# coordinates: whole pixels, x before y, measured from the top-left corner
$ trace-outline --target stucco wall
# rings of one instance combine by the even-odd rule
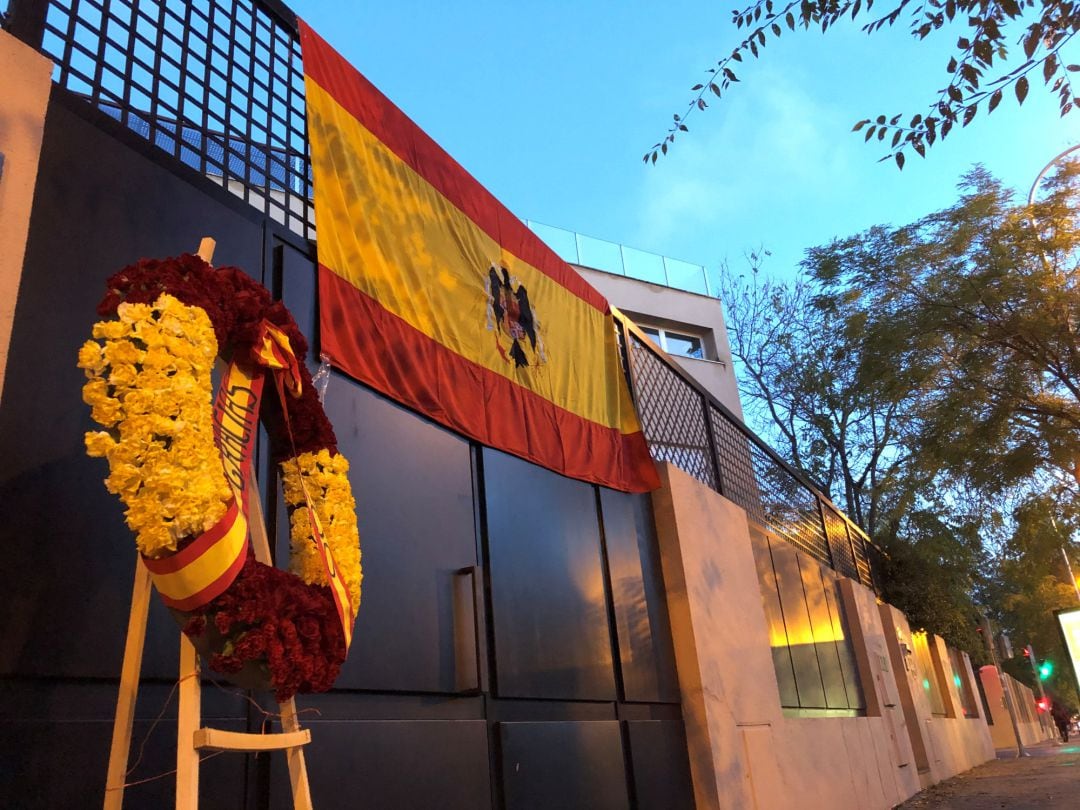
[[[0,31],[0,76],[4,77],[4,87],[0,95],[0,152],[4,156],[0,178],[0,397],[2,397],[10,337],[23,263],[46,108],[50,87],[51,62],[4,31]]]
[[[1005,704],[1001,680],[997,669],[991,665],[981,667],[979,673],[994,724],[990,727],[994,746],[1000,749],[1015,749],[1017,742],[1008,711]],[[1032,720],[1027,720],[1020,706],[1022,700],[1034,705],[1036,699],[1032,690],[1005,673],[1004,678],[1010,686],[1022,742],[1026,746],[1032,745],[1048,740],[1056,739],[1056,729],[1048,722],[1040,722],[1036,713],[1031,713]]]
[[[926,773],[920,776],[915,765],[910,731],[900,702],[905,676],[897,678],[888,646],[898,631],[892,620],[884,621],[873,592],[847,579],[841,589],[867,701],[866,717],[793,717],[782,710],[745,511],[674,467],[661,464],[662,488],[653,495],[662,562],[671,615],[695,792],[698,808],[861,808],[890,808],[914,794],[923,785],[967,769],[994,756],[983,719],[933,718],[911,693],[914,724],[933,751]]]

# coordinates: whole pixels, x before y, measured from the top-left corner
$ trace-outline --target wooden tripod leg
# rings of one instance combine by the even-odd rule
[[[145,638],[151,588],[150,573],[136,553],[135,571],[131,605],[110,753],[103,810],[119,810],[122,806],[131,742],[135,709]]]
[[[302,747],[294,747],[285,750],[291,783],[294,810],[313,810],[304,751]],[[282,716],[281,723],[283,730],[287,732],[301,731],[294,699],[290,698],[280,704]]]
[[[258,561],[267,564],[272,564],[272,557],[261,504],[261,499],[256,478],[253,472],[248,481],[246,492],[249,505],[249,526],[254,555]],[[288,765],[293,797],[294,810],[313,810],[303,748],[295,747],[285,750]],[[295,700],[291,698],[280,704],[282,717],[281,724],[285,732],[301,731],[296,709]]]
[[[177,737],[176,810],[197,810],[199,797],[199,777],[200,753],[195,746],[195,735],[201,726],[201,689],[199,660],[195,648],[187,636],[181,633],[180,640],[180,671]]]

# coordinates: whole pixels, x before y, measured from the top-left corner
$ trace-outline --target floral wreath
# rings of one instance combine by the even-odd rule
[[[142,260],[112,276],[97,312],[103,317],[80,350],[78,363],[88,378],[82,393],[102,431],[86,433],[87,454],[109,460],[106,488],[126,505],[125,517],[160,594],[217,672],[272,687],[278,699],[330,689],[345,659],[360,598],[361,571],[358,533],[346,459],[338,453],[334,434],[303,361],[308,345],[288,310],[261,285],[234,267],[213,268],[197,256],[187,254],[167,260]],[[259,397],[264,369],[269,369],[279,396],[264,399],[261,419],[269,434],[271,456],[279,465],[290,518],[291,555],[288,572],[257,561],[247,539],[245,478],[259,418]],[[213,402],[211,373],[219,355],[230,363]]]

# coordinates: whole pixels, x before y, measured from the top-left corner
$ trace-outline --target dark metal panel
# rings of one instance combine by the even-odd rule
[[[103,799],[113,721],[76,722],[6,723],[0,741],[0,806],[22,810],[56,810],[60,808],[100,808]],[[141,762],[128,778],[131,783],[154,777],[161,777],[127,788],[124,797],[124,810],[158,810],[173,806],[175,799],[175,776],[170,774],[176,767],[176,721],[165,721],[156,725],[144,750]],[[245,779],[245,754],[226,754],[207,761],[200,768],[200,810],[237,810],[244,807]],[[137,721],[134,725],[134,740],[139,741],[150,731],[151,721]],[[242,723],[219,723],[221,729],[244,731]],[[139,745],[137,741],[133,751],[133,764]]]
[[[332,375],[324,405],[337,433],[339,448],[350,461],[350,477],[356,502],[365,577],[352,648],[337,686],[394,691],[459,692],[466,674],[476,672],[475,647],[464,661],[467,647],[460,638],[474,633],[471,603],[455,607],[455,593],[460,597],[461,569],[477,564],[470,447],[466,441],[396,405],[339,374]]]
[[[601,488],[601,505],[625,701],[679,702],[679,693],[672,638],[650,499],[647,495],[636,495]]]
[[[135,554],[132,536],[122,521],[122,506],[100,483],[107,473],[104,461],[85,457],[82,434],[95,427],[81,401],[82,372],[74,366],[78,347],[88,338],[108,276],[142,256],[162,257],[196,250],[201,235],[218,239],[217,263],[234,263],[259,276],[262,263],[262,227],[211,199],[158,164],[112,138],[54,99],[49,104],[22,282],[13,327],[0,425],[0,542],[10,555],[0,574],[7,609],[0,611],[0,674],[114,677],[119,672]],[[175,677],[175,625],[155,604],[143,676]]]
[[[598,519],[593,488],[501,452],[484,450],[483,457],[497,690],[500,697],[539,697],[557,699],[614,700],[616,696],[610,635],[601,559]]]
[[[501,778],[506,810],[626,810],[630,807],[619,724],[615,721],[593,722],[540,722],[500,723],[498,727],[501,756]]]
[[[313,741],[305,748],[313,805],[320,810],[383,808],[390,810],[484,810],[491,808],[487,732],[485,721],[390,721],[362,722],[309,722]],[[293,808],[284,757],[275,755],[272,764],[271,810]]]
[[[627,727],[632,766],[636,810],[692,810],[695,805],[685,736],[682,722],[654,721],[629,721]]]

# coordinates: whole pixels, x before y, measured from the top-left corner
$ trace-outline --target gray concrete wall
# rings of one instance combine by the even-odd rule
[[[874,593],[849,579],[842,582],[841,591],[867,704],[866,716],[794,717],[781,706],[746,512],[675,467],[665,464],[659,466],[663,485],[653,496],[664,576],[668,594],[695,793],[699,808],[854,808],[874,810],[894,807],[925,785],[967,770],[995,755],[984,718],[930,717],[929,708],[914,692],[906,670],[898,674],[889,647],[910,630],[900,611],[881,612]],[[913,739],[928,751],[926,768],[920,775],[913,751]],[[912,711],[909,723],[902,705],[905,691]],[[948,698],[958,705],[958,694]]]

